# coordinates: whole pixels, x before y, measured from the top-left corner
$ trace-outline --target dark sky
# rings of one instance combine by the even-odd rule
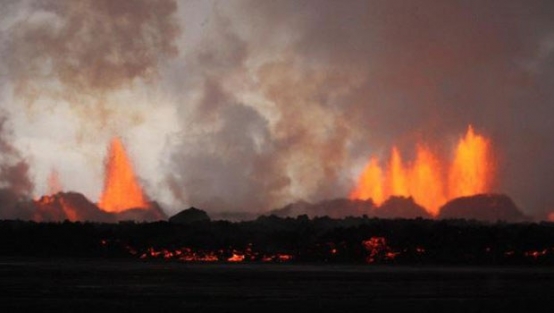
[[[35,171],[35,183],[40,183],[56,157],[43,158],[41,140],[59,141],[35,135],[59,119],[75,120],[76,151],[102,150],[91,159],[100,163],[108,138],[116,132],[126,138],[149,194],[168,204],[169,210],[190,204],[213,211],[264,211],[302,198],[311,201],[347,195],[370,154],[386,158],[392,146],[397,145],[408,160],[417,142],[425,142],[447,160],[456,142],[471,123],[477,131],[491,139],[497,161],[494,191],[509,194],[526,213],[541,217],[554,209],[554,125],[552,118],[554,111],[554,4],[550,1],[335,1],[329,0],[295,1],[119,1],[120,5],[85,0],[73,1],[5,1],[1,32],[3,81],[8,83],[2,92],[1,105],[11,116],[14,141]],[[67,188],[85,188],[90,197],[101,183],[100,175],[94,171],[91,188],[64,182]],[[48,117],[31,119],[18,116],[21,107],[46,113]],[[80,143],[96,137],[93,149]],[[56,110],[59,102],[70,108],[60,113]],[[63,180],[64,165],[55,163]],[[153,118],[154,112],[168,112]],[[115,121],[121,126],[107,128]],[[141,135],[151,138],[146,144]],[[73,171],[80,166],[68,165]]]

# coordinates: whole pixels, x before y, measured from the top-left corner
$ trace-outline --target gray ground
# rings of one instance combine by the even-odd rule
[[[542,307],[542,311],[551,311],[554,303],[554,269],[549,268],[423,267],[300,265],[258,264],[206,264],[146,263],[137,261],[89,260],[66,260],[0,259],[0,311],[85,312],[112,312],[135,311],[143,312],[184,311],[205,312],[258,311],[271,312],[287,310],[292,312],[305,311],[366,312],[403,310],[413,312],[527,312]]]

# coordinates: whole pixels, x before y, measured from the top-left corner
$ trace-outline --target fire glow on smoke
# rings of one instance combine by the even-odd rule
[[[392,148],[390,159],[385,170],[381,167],[379,159],[371,157],[360,176],[357,185],[350,194],[350,199],[371,199],[378,205],[391,196],[412,196],[416,202],[422,205],[431,215],[436,216],[439,212],[439,207],[451,199],[488,192],[492,184],[494,163],[491,156],[490,141],[482,135],[476,134],[470,125],[465,136],[459,140],[454,153],[454,159],[450,164],[443,162],[424,144],[417,144],[415,161],[411,163],[405,163],[396,147]]]

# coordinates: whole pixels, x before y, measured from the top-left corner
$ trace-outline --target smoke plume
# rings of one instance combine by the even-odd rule
[[[179,54],[175,41],[181,32],[175,16],[178,4],[172,0],[143,0],[111,1],[107,0],[47,1],[29,0],[25,1],[3,1],[0,5],[0,65],[2,88],[0,92],[0,105],[10,113],[15,132],[12,143],[27,150],[36,162],[30,170],[38,174],[37,182],[46,182],[47,171],[54,166],[60,169],[60,180],[70,191],[85,186],[88,196],[94,199],[99,188],[91,184],[100,185],[103,179],[94,177],[100,170],[106,143],[114,135],[133,136],[133,132],[144,132],[148,129],[148,134],[134,140],[135,145],[167,130],[152,130],[152,125],[161,124],[150,118],[168,110],[158,100],[156,90],[160,76],[160,70],[168,60]],[[93,182],[75,185],[76,170]],[[16,179],[17,173],[11,168],[2,169],[2,174]],[[162,148],[150,146],[150,154],[153,159]],[[74,180],[70,183],[62,182],[64,176]],[[29,169],[22,164],[18,171]]]
[[[178,33],[178,29],[170,15],[176,10],[176,3],[170,0],[146,1],[135,1],[83,0],[81,1],[41,1],[31,2],[32,13],[24,20],[18,21],[11,26],[8,53],[8,71],[14,82],[16,93],[31,100],[44,91],[64,97],[75,97],[94,96],[126,87],[138,78],[149,78],[157,74],[157,64],[162,58],[176,54],[176,48],[172,43]],[[51,89],[41,86],[48,81],[59,83]]]
[[[232,211],[264,212],[303,199],[310,202],[348,196],[370,155],[385,161],[394,145],[406,163],[414,162],[417,143],[425,143],[442,161],[451,160],[455,144],[471,123],[476,132],[490,139],[496,161],[493,191],[509,195],[526,214],[543,217],[554,209],[554,169],[551,165],[554,152],[554,125],[550,119],[554,97],[554,5],[547,0],[467,1],[377,1],[291,0],[181,1],[161,0],[107,1],[37,1],[3,1],[0,11],[0,38],[2,97],[2,106],[15,113],[14,105],[54,114],[68,105],[75,112],[61,117],[82,127],[95,120],[95,129],[84,136],[98,144],[96,151],[103,151],[109,135],[115,132],[129,140],[131,152],[150,197],[168,205],[169,211],[193,205],[211,212]],[[15,137],[36,148],[38,139],[14,119]],[[58,164],[61,179],[68,176]],[[50,169],[53,165],[43,161],[42,168]],[[62,180],[68,190],[74,187]],[[42,161],[40,153],[32,159]],[[96,163],[102,155],[92,158]]]
[[[547,196],[554,185],[551,157],[554,153],[552,124],[549,120],[554,95],[548,85],[553,79],[554,6],[548,1],[506,1],[501,4],[493,1],[414,1],[408,2],[356,1],[245,1],[214,4],[197,46],[187,50],[186,74],[195,78],[179,78],[176,89],[185,90],[190,96],[180,104],[184,123],[172,160],[173,183],[185,190],[194,205],[225,210],[231,203],[238,207],[262,210],[302,198],[312,201],[346,195],[351,189],[358,171],[369,156],[386,154],[394,144],[407,156],[418,142],[427,142],[446,159],[450,158],[454,144],[469,124],[492,139],[498,163],[495,191],[509,193],[524,209],[541,216],[554,205],[554,198]]]
[[[7,127],[7,118],[4,111],[0,116],[0,218],[30,218],[25,214],[27,213],[17,209],[19,201],[29,198],[34,187],[29,177],[29,165],[18,150],[10,143],[11,135]]]

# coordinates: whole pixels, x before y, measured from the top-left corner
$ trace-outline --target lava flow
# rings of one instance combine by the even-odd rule
[[[416,157],[414,162],[405,165],[397,148],[393,147],[386,171],[382,169],[377,158],[371,157],[359,178],[358,184],[350,194],[349,199],[372,199],[378,206],[389,196],[411,196],[433,216],[437,216],[439,212],[439,207],[445,203],[448,199],[488,192],[491,186],[493,161],[490,155],[490,141],[484,137],[475,133],[470,125],[465,136],[459,140],[455,153],[454,159],[450,166],[446,166],[424,145],[420,144],[416,145]],[[444,173],[444,169],[448,169],[448,173]]]
[[[131,161],[128,157],[121,141],[118,137],[112,139],[108,154],[108,158],[106,168],[104,189],[99,202],[98,206],[105,211],[110,212],[120,212],[134,208],[149,208],[148,202],[137,180],[133,170]]]

